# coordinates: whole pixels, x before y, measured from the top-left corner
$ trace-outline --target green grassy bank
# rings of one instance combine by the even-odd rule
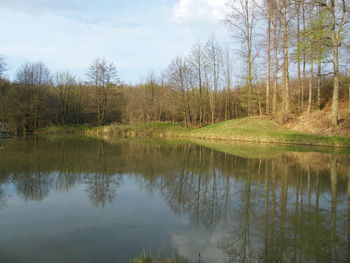
[[[135,125],[112,125],[104,127],[96,127],[87,129],[83,132],[88,135],[97,136],[111,136],[134,137],[140,136],[153,137],[181,137],[188,138],[209,139],[235,141],[270,143],[277,143],[301,145],[320,146],[327,146],[350,147],[350,139],[341,137],[330,137],[299,133],[286,128],[270,120],[262,120],[255,118],[244,118],[242,119],[232,120],[210,125],[200,128],[183,128],[180,124],[166,123],[146,123]]]
[[[236,141],[270,143],[277,143],[298,145],[325,146],[350,147],[350,138],[338,137],[333,136],[331,137],[300,133],[284,127],[271,120],[263,120],[256,118],[244,118],[242,119],[232,120],[210,125],[200,128],[185,128],[180,124],[155,122],[153,123],[145,123],[133,125],[113,125],[101,127],[94,127],[86,125],[75,125],[53,126],[37,130],[35,134],[85,134],[91,136],[137,137],[173,137],[198,139]]]
[[[51,126],[39,129],[34,132],[36,134],[82,134],[86,133],[89,129],[93,129],[91,125],[62,125],[60,126]]]

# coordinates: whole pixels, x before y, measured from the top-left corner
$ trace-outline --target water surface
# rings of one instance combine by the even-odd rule
[[[103,140],[80,137],[58,137],[0,138],[0,261],[5,263],[88,262],[127,262],[145,250],[155,256],[169,257],[179,255],[196,262],[213,262],[349,262],[350,219],[350,159],[347,153],[335,153],[328,148],[324,154],[313,148],[299,148],[276,146],[230,145],[226,143],[149,140]]]

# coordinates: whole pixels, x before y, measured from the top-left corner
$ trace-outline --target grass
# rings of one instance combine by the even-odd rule
[[[142,255],[131,261],[129,262],[132,263],[190,263],[190,261],[177,257],[173,259],[155,259],[151,257],[151,256],[144,252]]]
[[[331,136],[331,137],[300,133],[284,127],[271,120],[263,120],[252,117],[226,121],[199,128],[186,128],[178,123],[166,123],[156,122],[128,125],[118,125],[114,124],[109,126],[97,127],[93,127],[86,125],[74,125],[52,126],[40,129],[35,132],[37,134],[85,134],[90,136],[123,137],[152,137],[156,138],[167,137],[176,137],[202,139],[211,140],[209,139],[221,140],[268,143],[288,144],[295,145],[322,146],[333,146],[350,148],[350,138]]]
[[[222,139],[236,141],[263,142],[268,142],[290,144],[292,144],[326,146],[333,146],[350,147],[350,138],[320,136],[316,135],[299,133],[288,129],[270,120],[262,120],[255,118],[245,118],[241,119],[227,121],[211,125],[193,131],[189,134],[194,137],[206,139]]]
[[[150,137],[166,137],[173,136],[175,137],[180,134],[187,132],[192,129],[187,129],[182,127],[181,124],[171,123],[151,122],[153,123],[146,123],[131,125],[113,125],[102,127],[95,127],[87,131],[86,134],[91,135],[110,135],[114,136],[135,137],[139,136]]]
[[[240,119],[232,120],[206,126],[201,128],[183,128],[180,124],[168,123],[146,123],[134,125],[114,125],[103,127],[97,127],[86,130],[87,135],[135,137],[139,136],[154,137],[177,137],[237,141],[286,144],[317,146],[327,146],[350,147],[350,139],[341,137],[330,137],[299,133],[284,127],[271,120],[263,120],[256,118],[244,118]]]
[[[59,126],[51,126],[43,128],[41,128],[35,131],[35,134],[82,134],[86,132],[87,130],[91,129],[91,126],[87,125],[63,125]]]

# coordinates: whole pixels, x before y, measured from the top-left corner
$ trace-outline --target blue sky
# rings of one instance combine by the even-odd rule
[[[77,75],[78,78],[83,78],[91,61],[98,57],[104,57],[117,65],[121,79],[128,83],[135,83],[152,70],[157,73],[166,68],[171,59],[178,55],[186,55],[190,49],[192,44],[199,39],[205,41],[209,35],[215,33],[218,38],[228,39],[228,31],[221,21],[225,14],[225,0],[124,0],[0,0],[0,15],[1,19],[0,28],[1,39],[0,44],[0,55],[6,56],[10,67],[9,76],[13,77],[15,70],[23,63],[41,61],[48,65],[52,72],[68,70]]]

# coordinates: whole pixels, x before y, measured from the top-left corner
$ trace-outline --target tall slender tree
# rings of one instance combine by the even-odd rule
[[[200,41],[197,41],[192,47],[191,52],[188,58],[189,64],[189,65],[193,71],[195,76],[196,82],[199,92],[199,125],[202,126],[205,121],[204,108],[204,93],[203,76],[205,68],[205,62],[204,53],[202,45]]]
[[[108,63],[104,58],[102,59],[96,58],[90,66],[90,67],[87,73],[88,79],[89,77],[90,84],[94,86],[95,90],[95,106],[97,110],[98,124],[103,125],[105,121],[109,100],[111,89],[115,87],[115,86],[119,81],[116,66],[112,63]]]
[[[282,79],[283,93],[283,107],[284,119],[287,117],[290,111],[289,90],[289,43],[288,39],[289,35],[288,26],[288,11],[289,7],[288,3],[290,3],[286,0],[281,0],[281,8],[282,12],[281,17],[282,24],[283,40],[283,75]]]
[[[216,96],[220,86],[221,67],[222,63],[222,48],[220,44],[213,34],[208,40],[205,46],[205,56],[208,78],[208,84],[210,88],[209,97],[210,106],[211,112],[211,122],[215,124],[216,108]]]
[[[279,19],[278,6],[278,2],[279,1],[275,0],[273,2],[273,13],[272,11],[273,19],[273,23],[272,21],[273,29],[273,44],[274,64],[274,74],[273,95],[273,101],[272,110],[273,114],[276,114],[277,110],[277,96],[278,76],[279,71],[278,54],[278,33]]]
[[[270,114],[270,96],[271,76],[271,30],[273,6],[273,0],[266,0],[266,4],[265,2],[266,7],[267,27],[267,61],[266,82],[266,114]]]
[[[235,37],[241,40],[244,47],[244,52],[240,52],[245,62],[246,66],[246,86],[248,90],[247,110],[248,116],[253,114],[253,78],[254,80],[253,71],[254,56],[253,53],[253,36],[256,23],[256,6],[253,1],[245,0],[231,0],[226,3],[230,11],[226,17],[225,21],[231,30],[234,36]]]

